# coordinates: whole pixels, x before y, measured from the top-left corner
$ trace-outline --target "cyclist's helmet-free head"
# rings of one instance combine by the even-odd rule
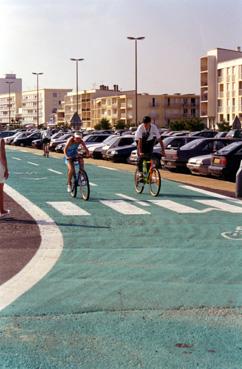
[[[82,138],[83,136],[81,132],[80,131],[76,131],[75,133],[74,131],[74,138]]]
[[[141,121],[145,124],[151,123],[151,119],[150,116],[144,116],[143,121]]]

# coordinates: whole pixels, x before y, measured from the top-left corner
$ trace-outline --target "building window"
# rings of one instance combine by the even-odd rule
[[[152,98],[152,107],[155,107],[156,105],[155,98]]]
[[[57,97],[57,93],[55,91],[53,94],[53,97],[57,98],[55,97]]]

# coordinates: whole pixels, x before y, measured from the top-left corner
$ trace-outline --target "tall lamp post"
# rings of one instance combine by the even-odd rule
[[[127,37],[127,39],[134,41],[135,41],[135,122],[137,128],[138,122],[138,100],[137,83],[137,41],[145,39],[145,37],[141,36],[143,37]]]
[[[70,58],[70,60],[75,62],[76,64],[76,112],[78,116],[78,63],[79,61],[83,61],[85,59],[81,58]]]
[[[39,128],[39,76],[44,74],[41,72],[32,72],[33,75],[36,75],[37,79],[37,128]]]
[[[11,117],[10,102],[10,88],[12,83],[13,85],[14,81],[6,81],[6,82],[8,85],[8,111],[9,123],[9,127],[11,123]]]

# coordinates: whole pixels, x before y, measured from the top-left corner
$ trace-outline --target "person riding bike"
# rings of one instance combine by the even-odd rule
[[[51,132],[49,128],[47,129],[45,129],[42,133],[43,152],[43,156],[48,157],[49,157],[49,146],[51,138]]]
[[[149,160],[149,161],[153,159],[153,148],[157,141],[160,143],[161,149],[161,154],[164,155],[164,146],[158,129],[156,125],[151,122],[151,118],[148,116],[144,116],[142,123],[139,126],[135,134],[135,140],[137,144],[137,152],[138,158],[137,165],[141,178],[143,175],[143,160]]]
[[[82,155],[78,153],[78,149],[80,145],[85,151],[87,156],[89,156],[89,151],[84,142],[82,139],[82,135],[81,132],[75,132],[74,135],[69,138],[66,144],[64,149],[65,161],[67,165],[68,169],[67,178],[67,192],[71,192],[71,181],[73,176],[74,170],[74,161],[77,160],[79,164],[80,168],[84,168],[84,161]]]

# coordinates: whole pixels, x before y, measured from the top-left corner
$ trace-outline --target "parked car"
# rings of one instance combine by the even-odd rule
[[[212,155],[211,164],[208,169],[210,174],[215,177],[221,178],[232,181],[235,181],[237,171],[238,171],[242,157],[242,140],[237,140],[223,148],[218,151]]]
[[[203,137],[208,138],[213,138],[218,132],[214,130],[208,130],[206,129],[204,130],[191,132],[190,135],[191,136]]]
[[[169,150],[170,149],[177,149],[182,146],[189,142],[194,140],[199,137],[193,136],[170,136],[163,139],[164,148]]]
[[[211,163],[212,154],[206,154],[208,155],[203,155],[192,157],[188,160],[187,167],[190,171],[192,174],[204,176],[209,176],[209,166]]]
[[[227,131],[219,131],[221,132],[217,132],[217,134],[213,137],[216,138],[226,137],[227,133],[229,132]]]
[[[14,139],[13,144],[17,146],[30,146],[32,145],[32,141],[37,139],[41,138],[41,133],[37,131],[38,132],[34,132],[29,135],[25,137],[19,137],[19,136]]]
[[[165,150],[165,157],[161,157],[164,163],[164,167],[170,170],[175,170],[179,169],[180,170],[187,171],[188,169],[186,165],[189,159],[190,158],[196,156],[209,154],[214,152],[228,144],[231,143],[231,139],[222,138],[218,139],[212,138],[196,138],[196,139],[186,144],[175,150],[176,149]]]
[[[72,136],[72,133],[66,133],[56,138],[51,138],[50,145],[49,144],[49,149],[50,151],[54,151],[57,145],[58,145],[62,143],[62,144],[67,142],[68,138]]]
[[[100,143],[104,141],[104,140],[110,136],[110,133],[103,133],[95,134],[91,133],[93,134],[87,135],[83,138],[84,143],[85,141],[86,146],[88,146],[96,143]]]
[[[108,149],[105,154],[105,159],[110,160],[114,162],[127,162],[128,159],[132,151],[136,149],[136,144],[134,141],[132,144],[119,147],[113,148]]]
[[[229,131],[225,137],[228,138],[242,138],[242,129],[233,129]]]
[[[11,144],[12,141],[18,136],[24,132],[22,131],[17,130],[19,131],[14,131],[14,134],[8,135],[10,136],[6,136],[2,139],[5,141],[5,144]],[[26,134],[27,136],[27,133]]]
[[[134,135],[126,135],[122,136],[112,135],[101,144],[93,149],[92,150],[92,146],[89,147],[89,150],[93,158],[98,159],[105,158],[105,154],[107,150],[111,149],[132,144],[134,141]]]
[[[41,137],[40,139],[34,140],[32,142],[32,147],[36,149],[42,149],[43,145],[43,140]]]
[[[6,131],[0,131],[0,138],[3,138],[13,136],[16,132],[16,130],[8,130]]]
[[[109,144],[110,141],[112,141],[112,139],[117,137],[117,136],[113,134],[109,136],[102,142],[100,143],[92,143],[92,145],[89,145],[88,148],[89,152],[91,157],[96,158],[101,158],[102,157],[101,154],[102,147]],[[93,155],[93,154],[95,150],[95,154]],[[100,157],[99,157],[99,153],[100,153]],[[96,151],[97,149],[97,152]],[[97,156],[96,154],[97,153]]]

